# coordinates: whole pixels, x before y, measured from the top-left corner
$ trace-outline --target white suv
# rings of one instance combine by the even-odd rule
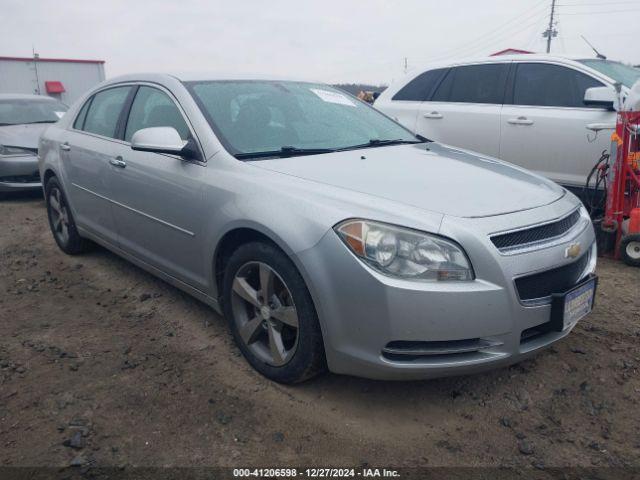
[[[596,134],[603,126],[615,124],[616,115],[613,109],[616,82],[621,83],[623,91],[627,91],[640,77],[640,70],[621,63],[598,59],[572,59],[547,55],[526,54],[494,57],[451,64],[439,64],[409,75],[383,92],[375,103],[376,107],[416,133],[433,140],[486,154],[527,168],[569,187],[583,186],[590,170],[602,153],[610,144],[610,130]]]

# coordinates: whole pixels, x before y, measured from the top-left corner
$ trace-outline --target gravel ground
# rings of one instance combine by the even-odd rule
[[[224,321],[206,306],[101,248],[75,258],[59,252],[48,230],[42,199],[22,196],[0,202],[0,466],[70,466],[113,466],[127,469],[136,466],[396,466],[508,466],[542,472],[557,467],[640,467],[640,352],[640,271],[603,258],[598,267],[600,282],[596,310],[565,339],[528,361],[511,367],[479,375],[420,382],[378,382],[328,374],[303,385],[288,387],[270,383],[250,369],[234,346]]]

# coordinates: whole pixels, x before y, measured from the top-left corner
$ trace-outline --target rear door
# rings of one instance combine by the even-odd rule
[[[64,142],[60,146],[64,172],[67,180],[67,191],[78,225],[114,244],[118,241],[112,210],[111,198],[112,192],[110,161],[117,153],[121,143],[115,138],[124,104],[132,91],[132,86],[106,88],[92,96],[81,109],[72,126],[65,134]]]
[[[374,106],[403,125],[414,133],[421,133],[416,131],[416,119],[421,109],[422,103],[430,98],[437,86],[448,70],[448,68],[428,70],[414,78],[398,91],[390,98],[383,97],[378,99],[374,104]]]
[[[500,115],[506,87],[510,63],[488,63],[482,64],[458,66],[450,69],[441,81],[428,101],[423,102],[416,121],[416,132],[430,139],[493,156],[499,156],[500,138]]]
[[[514,79],[502,112],[501,121],[502,127],[501,158],[534,171],[564,185],[583,186],[590,170],[604,150],[608,149],[610,143],[609,134],[601,132],[597,136],[586,128],[590,123],[615,123],[615,113],[599,107],[588,107],[583,103],[586,88],[604,86],[602,82],[584,73],[567,66],[548,63],[523,62],[514,64]]]
[[[115,203],[113,208],[121,248],[138,258],[172,276],[201,290],[206,287],[206,279],[210,266],[203,264],[205,246],[201,235],[205,220],[205,206],[200,178],[203,174],[204,164],[196,161],[187,161],[178,156],[131,150],[130,141],[134,133],[143,128],[167,126],[175,128],[184,140],[194,137],[194,133],[170,92],[158,86],[141,85],[135,94],[120,135],[123,140],[115,156],[119,163],[111,167],[113,178],[112,197]]]

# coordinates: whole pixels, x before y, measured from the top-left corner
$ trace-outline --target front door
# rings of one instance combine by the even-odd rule
[[[116,155],[116,164],[111,166],[113,178],[112,197],[114,201],[114,215],[119,235],[119,242],[122,249],[149,264],[199,289],[204,290],[210,267],[202,263],[204,245],[202,238],[203,225],[205,221],[203,191],[199,179],[206,167],[197,162],[187,161],[176,156],[131,150],[129,143],[134,133],[143,128],[163,126],[174,127],[185,141],[192,135],[183,115],[167,92],[151,86],[140,86],[133,101],[124,132],[124,141]]]
[[[604,151],[610,147],[610,132],[601,132],[596,135],[588,129],[589,124],[615,123],[615,113],[602,108],[587,107],[584,103],[584,95],[587,88],[603,86],[601,82],[584,73],[565,66],[543,63],[520,63],[516,65],[512,96],[503,107],[501,119],[502,129],[500,157],[504,160],[534,171],[564,185],[583,187],[590,170]]]

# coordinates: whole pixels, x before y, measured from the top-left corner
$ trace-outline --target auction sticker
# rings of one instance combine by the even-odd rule
[[[311,91],[324,101],[330,103],[345,105],[355,107],[356,105],[347,97],[337,92],[330,91],[326,90],[312,88]]]

